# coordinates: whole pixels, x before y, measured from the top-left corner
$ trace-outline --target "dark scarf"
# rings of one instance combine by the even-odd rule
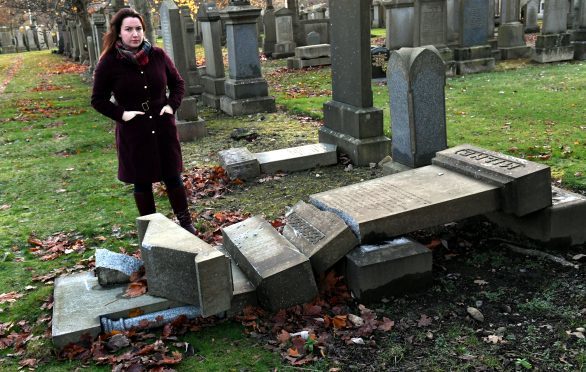
[[[149,59],[148,56],[150,52],[152,46],[148,40],[144,39],[142,45],[136,52],[127,49],[127,47],[123,44],[121,40],[116,41],[115,47],[120,57],[127,60],[136,65],[143,66],[147,64]]]

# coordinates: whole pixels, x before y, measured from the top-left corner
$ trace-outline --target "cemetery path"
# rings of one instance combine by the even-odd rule
[[[1,75],[0,76],[1,81],[0,86],[0,94],[4,95],[3,94],[7,86],[12,80],[17,73],[22,67],[24,59],[22,55],[14,55],[10,62],[10,66],[4,71],[0,71]]]

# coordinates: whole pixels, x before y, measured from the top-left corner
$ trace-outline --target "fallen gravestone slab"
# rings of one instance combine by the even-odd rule
[[[432,254],[430,250],[412,239],[404,238],[399,238],[376,245],[362,245],[356,248],[347,255],[346,276],[349,288],[354,296],[362,303],[380,301],[383,297],[398,295],[430,286],[432,281]]]
[[[437,166],[431,165],[335,189],[310,196],[310,202],[320,209],[334,212],[347,223],[362,243],[370,243],[425,228],[493,211],[499,209],[499,187],[485,183],[455,172]]]
[[[199,306],[204,317],[220,313],[229,309],[232,295],[232,282],[230,264],[230,260],[220,251],[191,234],[167,218],[161,218],[160,213],[137,218],[140,236],[146,220],[148,224],[141,241],[141,252],[144,262],[149,294],[159,296],[194,305]]]
[[[131,274],[137,271],[143,266],[143,262],[135,257],[110,251],[106,249],[96,249],[95,258],[95,272],[98,278],[98,281],[101,286],[105,286],[118,284],[129,283]]]
[[[317,294],[317,288],[309,260],[267,222],[257,216],[224,228],[222,232],[225,248],[233,259],[257,289],[257,295],[260,305],[270,310],[276,310],[311,301]]]
[[[227,150],[223,150],[218,153],[220,160],[220,165],[224,168],[231,179],[237,179],[248,180],[253,179],[260,175],[260,167],[257,159],[247,148],[232,148]]]
[[[257,306],[258,304],[256,292],[256,288],[248,279],[242,270],[236,264],[232,264],[231,267],[232,271],[233,295],[230,308],[227,312],[227,316],[233,316],[238,314],[247,306]],[[229,257],[229,254],[224,247],[221,245],[215,247]]]
[[[254,154],[260,165],[261,172],[269,174],[279,172],[277,171],[291,172],[309,169],[319,166],[324,166],[333,165],[337,163],[336,145],[321,143],[313,144],[258,153]]]
[[[501,191],[501,208],[504,212],[522,216],[550,206],[552,202],[551,185],[551,172],[548,166],[465,144],[438,152],[433,160],[433,164],[452,170],[500,187]]]
[[[318,274],[323,273],[346,255],[352,249],[359,243],[356,237],[342,219],[330,212],[322,211],[313,206],[302,201],[300,201],[287,212],[286,217],[287,223],[283,230],[283,236],[288,240],[301,252],[309,258],[313,269]]]
[[[137,313],[149,313],[176,307],[184,305],[179,302],[171,301],[165,298],[144,295],[132,298],[123,297],[127,286],[122,285],[103,288],[98,283],[98,278],[94,276],[92,272],[84,272],[76,274],[57,278],[55,282],[52,327],[52,339],[55,346],[60,348],[70,343],[79,341],[81,335],[88,334],[93,338],[101,332],[100,317],[105,316],[112,318],[125,318]]]

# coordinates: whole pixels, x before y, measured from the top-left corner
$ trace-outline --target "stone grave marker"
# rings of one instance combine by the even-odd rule
[[[586,0],[578,0],[578,6],[575,18],[576,19],[575,24],[576,22],[575,28],[573,31],[573,39],[572,44],[574,47],[574,59],[579,60],[586,60]]]
[[[248,279],[242,270],[236,264],[232,264],[231,267],[232,271],[233,293],[230,310],[228,310],[227,315],[229,317],[239,314],[246,306],[256,306],[258,305],[257,301],[256,288]],[[221,245],[215,247],[229,258],[230,256],[226,249]]]
[[[283,8],[273,13],[275,14],[276,30],[276,38],[277,42],[274,46],[274,51],[272,54],[272,58],[282,58],[292,56],[296,47],[293,24],[293,18],[295,13],[292,9]]]
[[[565,33],[567,30],[567,15],[569,11],[569,5],[567,0],[545,0],[544,5],[543,23],[542,34],[554,34]]]
[[[323,273],[346,255],[351,250],[358,245],[358,241],[355,236],[342,219],[330,212],[320,210],[310,204],[300,201],[286,213],[286,224],[283,230],[283,236],[288,240],[301,252],[309,258],[313,270],[318,274]]]
[[[225,248],[233,259],[257,289],[258,300],[260,305],[272,311],[311,301],[317,294],[317,289],[310,262],[306,256],[301,253],[286,239],[275,230],[271,224],[256,216],[222,229]]]
[[[307,44],[308,46],[322,44],[320,43],[321,39],[320,35],[319,33],[315,31],[312,31],[308,33],[306,37]]]
[[[495,60],[492,54],[492,49],[488,41],[488,30],[486,23],[489,16],[488,3],[484,0],[460,0],[460,4],[459,17],[458,21],[460,25],[459,30],[459,41],[458,45],[454,50],[454,57],[456,61],[456,73],[460,75],[494,70],[495,64]]]
[[[80,337],[85,334],[89,334],[93,339],[102,331],[99,317],[106,316],[112,318],[129,317],[137,312],[149,313],[176,307],[184,304],[159,297],[155,297],[148,294],[132,298],[128,298],[123,296],[128,285],[121,285],[105,288],[101,287],[98,283],[98,278],[94,276],[93,272],[84,272],[57,278],[54,287],[54,299],[52,323],[52,340],[55,347],[61,348],[70,343],[80,341]]]
[[[315,19],[313,20],[300,21],[300,29],[302,30],[304,37],[304,43],[300,45],[313,45],[310,43],[321,44],[330,44],[330,25],[328,19]],[[316,39],[308,39],[308,36],[313,32],[317,34],[311,34]],[[319,41],[316,41],[318,35],[319,37]]]
[[[447,149],[436,154],[433,164],[457,171],[488,183],[496,185],[502,188],[501,199],[501,209],[505,212],[521,216],[531,213],[550,206],[552,201],[551,186],[551,172],[548,166],[465,144]]]
[[[498,29],[498,47],[503,60],[528,57],[530,53],[530,49],[525,43],[523,25],[519,22],[520,10],[519,0],[501,0],[501,23]]]
[[[273,5],[271,0],[267,0],[265,9],[264,9],[262,14],[262,18],[264,29],[263,48],[263,52],[265,56],[270,57],[274,51],[274,46],[277,42],[276,33],[275,13]]]
[[[460,28],[460,0],[447,0],[446,10],[447,16],[447,42],[450,47],[456,46],[458,44],[460,35],[459,36]]]
[[[214,3],[207,3],[198,8],[197,18],[202,30],[202,39],[206,62],[205,69],[205,73],[202,77],[202,81],[204,88],[204,92],[202,96],[205,105],[218,109],[220,108],[220,97],[224,94],[225,74],[223,60],[221,40],[222,32],[220,18],[218,11]]]
[[[107,27],[108,27],[105,15],[102,13],[96,12],[91,15],[92,34],[93,34],[95,53],[98,58],[101,54],[102,50],[103,37],[107,31]]]
[[[432,252],[426,247],[411,239],[402,237],[393,240],[371,245],[360,245],[346,256],[346,277],[349,288],[356,299],[363,303],[377,302],[386,297],[399,295],[429,287],[432,282]]]
[[[384,2],[386,23],[386,47],[392,50],[403,47],[414,47],[414,0],[390,0]]]
[[[445,71],[448,76],[452,76],[456,74],[453,52],[447,45],[448,41],[447,16],[447,4],[446,0],[417,0],[414,4],[414,38],[413,47],[432,45],[436,48],[445,64]]]
[[[390,100],[393,162],[412,168],[429,165],[436,152],[443,150],[447,147],[447,141],[445,107],[445,73],[444,64],[435,47],[426,48],[402,48],[391,53],[388,66],[388,84]]]
[[[148,294],[159,296],[198,306],[203,316],[215,315],[229,309],[232,295],[232,283],[230,261],[223,253],[188,232],[159,213],[141,217],[137,219],[141,252],[148,281]]]
[[[257,153],[254,155],[259,163],[261,172],[269,174],[280,171],[287,172],[293,172],[312,168],[320,166],[324,166],[333,165],[337,163],[336,145],[328,144],[312,144],[301,146]]]
[[[524,32],[526,33],[539,32],[540,30],[538,23],[538,16],[540,4],[540,0],[528,0],[525,6],[525,17]]]
[[[250,152],[247,148],[232,148],[227,150],[223,150],[218,153],[220,160],[220,165],[224,168],[231,179],[252,180],[260,175],[260,165],[255,155]]]
[[[331,65],[331,52],[329,44],[318,44],[316,45],[311,45],[295,48],[295,56],[287,59],[287,68],[298,69],[308,67],[324,65]]]
[[[135,257],[110,251],[106,249],[96,249],[95,254],[95,271],[99,284],[104,286],[127,283],[130,281],[130,277],[134,272],[139,271],[143,264],[142,260]]]
[[[376,242],[386,238],[393,237],[421,229],[493,211],[499,209],[499,187],[482,182],[456,172],[436,166],[430,165],[312,195],[308,201],[320,209],[334,212],[347,223],[362,243]]]
[[[542,32],[537,37],[535,47],[532,51],[532,60],[542,63],[570,60],[574,58],[574,48],[571,44],[571,35],[567,30],[567,20],[569,8],[568,0],[547,0],[545,3]]]
[[[325,143],[336,144],[341,152],[348,154],[353,163],[357,165],[367,165],[374,162],[378,162],[390,152],[390,140],[384,136],[382,110],[373,107],[371,80],[370,45],[370,0],[338,0],[330,4],[330,13],[332,29],[331,37],[332,69],[332,100],[324,104],[324,117],[325,125],[319,128],[319,143]],[[349,24],[357,25],[349,28]]]

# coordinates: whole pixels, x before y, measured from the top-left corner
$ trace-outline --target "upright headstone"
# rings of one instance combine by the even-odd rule
[[[29,50],[39,50],[37,40],[35,40],[36,32],[35,28],[34,30],[33,27],[35,26],[32,26],[27,29],[26,30],[26,43],[28,46]]]
[[[70,36],[68,31],[67,24],[66,20],[61,20],[59,24],[58,22],[59,32],[59,52],[68,57],[71,55],[71,47]]]
[[[271,112],[275,110],[275,101],[273,97],[268,96],[268,85],[266,80],[262,77],[256,30],[256,20],[260,14],[260,9],[251,6],[248,0],[240,1],[232,0],[227,7],[220,11],[220,17],[226,24],[229,76],[225,83],[225,95],[220,99],[221,110],[232,116],[263,112]]]
[[[263,52],[265,56],[270,57],[274,51],[274,46],[277,41],[276,36],[275,12],[273,7],[272,0],[267,0],[265,9],[263,11],[262,17],[264,29],[263,48]]]
[[[586,60],[586,0],[578,0],[578,9],[576,17],[576,26],[573,32],[573,37],[574,55],[574,59],[579,60]]]
[[[498,30],[498,47],[501,53],[501,58],[505,60],[519,58],[525,58],[529,56],[530,48],[525,44],[523,26],[519,21],[520,15],[520,7],[519,0],[501,0],[500,17],[501,19],[501,23]]]
[[[300,28],[303,32],[305,36],[304,43],[301,45],[311,45],[306,37],[312,32],[319,34],[319,41],[317,44],[330,44],[330,25],[328,19],[315,19],[313,20],[308,20],[300,21]]]
[[[214,2],[201,5],[198,9],[197,18],[202,30],[202,39],[204,50],[206,63],[205,68],[205,73],[202,77],[202,81],[204,88],[204,92],[202,98],[204,104],[213,108],[220,109],[220,98],[224,93],[225,74],[223,60],[221,41],[222,32],[219,14]]]
[[[532,60],[542,63],[569,60],[574,58],[574,48],[571,44],[570,35],[567,31],[567,18],[569,7],[568,0],[545,0],[545,4],[543,20],[543,25],[541,34],[537,36],[535,47],[532,54]]]
[[[379,28],[384,27],[384,14],[383,16],[384,9],[382,5],[380,0],[374,0],[372,4],[371,12],[372,18],[372,28]]]
[[[460,7],[460,0],[447,0],[447,42],[449,46],[457,45],[459,40],[460,22],[460,13],[459,15]]]
[[[76,25],[77,39],[78,43],[79,59],[80,63],[89,64],[89,56],[86,44],[86,39],[82,23],[78,21]]]
[[[296,14],[292,9],[283,8],[275,12],[276,36],[277,42],[274,47],[274,51],[272,54],[272,58],[285,58],[294,55],[296,45],[293,24],[293,18]]]
[[[525,6],[525,16],[524,31],[527,33],[538,32],[540,29],[538,23],[538,17],[540,2],[540,0],[528,0]]]
[[[202,94],[203,88],[200,75],[197,67],[195,47],[196,41],[196,25],[191,15],[189,6],[181,6],[180,10],[183,32],[183,40],[185,44],[185,49],[187,64],[187,75],[186,86],[190,95]]]
[[[456,72],[460,75],[493,70],[495,66],[495,60],[492,54],[492,49],[488,42],[488,30],[486,26],[487,20],[489,16],[488,3],[484,0],[460,0],[459,19],[459,36],[458,45],[454,50],[454,57],[456,61]]]
[[[23,52],[27,50],[27,46],[25,42],[25,35],[24,31],[20,28],[15,30],[15,36],[16,46],[17,52]]]
[[[98,57],[96,54],[93,38],[91,36],[87,36],[86,41],[89,53],[89,58],[90,74],[94,69],[97,63]]]
[[[415,0],[414,19],[414,40],[413,47],[432,45],[437,49],[445,64],[446,74],[450,76],[456,74],[453,51],[447,45],[447,37],[448,33],[447,20],[447,0]]]
[[[390,0],[384,2],[386,25],[386,47],[390,49],[398,49],[404,47],[414,47],[414,29],[413,25],[414,17],[414,0]]]
[[[92,31],[93,35],[95,54],[99,57],[101,55],[103,39],[104,36],[107,31],[107,24],[105,14],[98,12],[92,14],[91,19]]]
[[[2,28],[1,30],[0,28],[0,43],[2,51],[2,55],[3,54],[13,53],[17,51],[13,43],[13,39],[10,31],[6,28]]]
[[[319,142],[336,144],[341,151],[347,154],[355,165],[368,165],[373,162],[377,162],[390,153],[390,140],[384,136],[383,127],[383,114],[381,109],[373,107],[371,80],[370,33],[370,0],[335,0],[330,3],[332,76],[332,100],[324,104],[324,117],[325,125],[319,128]]]
[[[44,27],[39,26],[38,28],[37,26],[37,36],[36,36],[38,41],[39,49],[42,50],[48,49],[48,43],[46,39],[46,33]]]
[[[187,55],[186,46],[184,39],[184,23],[179,9],[173,0],[164,0],[161,5],[160,10],[160,18],[164,47],[167,53],[174,63],[177,69],[189,88],[191,84],[190,80],[190,72]],[[208,133],[205,125],[205,121],[198,116],[197,107],[197,100],[195,96],[187,95],[183,98],[181,105],[176,113],[180,141],[190,141],[204,136]]]
[[[443,61],[434,47],[420,47],[418,48],[402,48],[391,53],[388,66],[388,84],[390,100],[392,140],[392,155],[393,161],[411,168],[415,168],[431,164],[431,160],[437,152],[445,149],[447,145],[445,102],[445,75]]]

